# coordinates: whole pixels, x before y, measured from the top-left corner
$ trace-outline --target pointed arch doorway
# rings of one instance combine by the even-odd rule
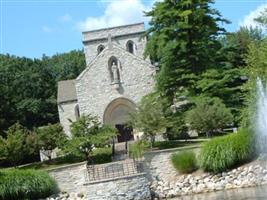
[[[104,124],[107,124],[112,126],[113,127],[117,128],[119,134],[117,137],[117,142],[124,142],[135,139],[134,138],[133,133],[133,129],[129,127],[126,126],[127,121],[128,123],[130,113],[135,111],[136,107],[136,105],[130,100],[126,98],[120,98],[116,99],[109,103],[109,104],[106,108],[104,113],[103,120]]]

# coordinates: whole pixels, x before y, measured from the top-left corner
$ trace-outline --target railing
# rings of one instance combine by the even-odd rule
[[[137,161],[132,159],[128,159],[122,161],[99,165],[87,165],[87,180],[88,182],[97,181],[108,179],[112,179],[120,177],[132,175],[140,173],[144,171],[143,168],[143,164],[141,161]]]

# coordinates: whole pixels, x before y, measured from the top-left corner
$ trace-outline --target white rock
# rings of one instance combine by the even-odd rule
[[[205,182],[203,183],[207,183],[210,182],[210,178],[208,177],[203,180]]]

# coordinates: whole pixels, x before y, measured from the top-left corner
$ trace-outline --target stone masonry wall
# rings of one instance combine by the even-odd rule
[[[144,31],[144,23],[137,23],[139,24],[135,24],[120,26],[110,28],[95,30],[91,31],[83,32],[83,41],[94,40],[102,38],[107,38],[110,33],[111,35],[115,36],[129,34]]]
[[[83,199],[98,200],[115,200],[121,199],[126,200],[130,199],[139,200],[151,199],[148,179],[142,174],[126,177],[122,179],[118,179],[110,181],[91,184],[86,183],[86,166],[84,162],[79,164],[74,164],[67,167],[62,167],[58,169],[50,170],[49,173],[57,182],[61,191],[70,194],[69,199],[76,195],[72,194],[78,194],[79,196],[83,196]]]
[[[149,175],[150,175],[150,179],[152,182],[161,180],[164,181],[169,181],[176,180],[179,176],[178,172],[177,171],[173,166],[171,162],[171,155],[176,152],[177,152],[177,149],[167,149],[169,150],[164,150],[152,152],[148,152],[144,154],[145,160],[146,170]],[[195,151],[197,151],[197,146],[195,148],[189,148]],[[189,149],[187,148],[179,148],[179,150],[182,149]]]
[[[134,34],[136,35],[125,36],[121,36],[116,38],[112,38],[112,42],[117,45],[126,50],[126,45],[129,40],[133,41],[135,46],[135,50],[134,54],[139,57],[142,58],[144,57],[143,54],[145,48],[146,40],[145,38],[141,38],[141,34]],[[97,56],[98,52],[97,50],[100,45],[106,46],[104,47],[107,48],[108,39],[106,38],[107,39],[97,40],[89,43],[85,43],[84,46],[84,51],[87,65]]]
[[[144,47],[145,49],[146,39],[142,36],[144,31],[145,31],[143,22],[138,24],[135,24],[126,26],[122,26],[111,28],[97,30],[93,31],[83,32],[84,51],[87,65],[89,65],[92,60],[96,57],[98,53],[97,50],[98,46],[101,45],[107,46],[108,39],[107,39],[109,34],[111,34],[112,40],[112,42],[118,45],[122,48],[126,50],[126,43],[130,40],[134,41],[135,47],[135,55],[140,56],[138,57],[143,57]]]
[[[71,135],[70,130],[70,126],[71,122],[68,120],[76,121],[75,111],[75,107],[77,104],[77,102],[73,101],[74,102],[62,103],[58,105],[58,110],[60,122],[63,127],[65,133],[70,137]]]
[[[154,84],[154,78],[155,68],[148,62],[128,52],[113,44],[113,49],[106,48],[84,71],[76,80],[76,88],[80,111],[81,115],[84,114],[91,114],[99,117],[102,122],[104,113],[104,112],[110,102],[120,97],[123,97],[135,103],[139,102],[143,96],[149,93],[153,90]],[[119,60],[121,69],[121,90],[119,91],[116,90],[111,83],[110,74],[108,67],[108,62],[110,57],[115,56]]]

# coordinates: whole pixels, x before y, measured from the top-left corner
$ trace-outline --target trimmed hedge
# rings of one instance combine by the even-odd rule
[[[36,170],[9,169],[11,170],[0,170],[0,200],[6,200],[29,199],[35,199],[44,198],[58,192],[58,188],[55,180],[50,177],[47,172]]]
[[[241,130],[237,133],[228,135],[212,139],[211,141],[207,142],[202,146],[200,156],[200,165],[205,171],[214,172],[222,172],[244,163],[250,160],[254,157],[255,153],[255,146],[253,134],[252,134],[247,130]]]
[[[197,168],[197,162],[195,154],[193,151],[184,151],[180,152],[172,154],[171,159],[173,166],[181,173],[190,173],[196,170]]]
[[[94,164],[100,164],[112,162],[112,150],[109,146],[108,148],[98,148],[94,150],[93,149],[92,158],[94,162]]]

